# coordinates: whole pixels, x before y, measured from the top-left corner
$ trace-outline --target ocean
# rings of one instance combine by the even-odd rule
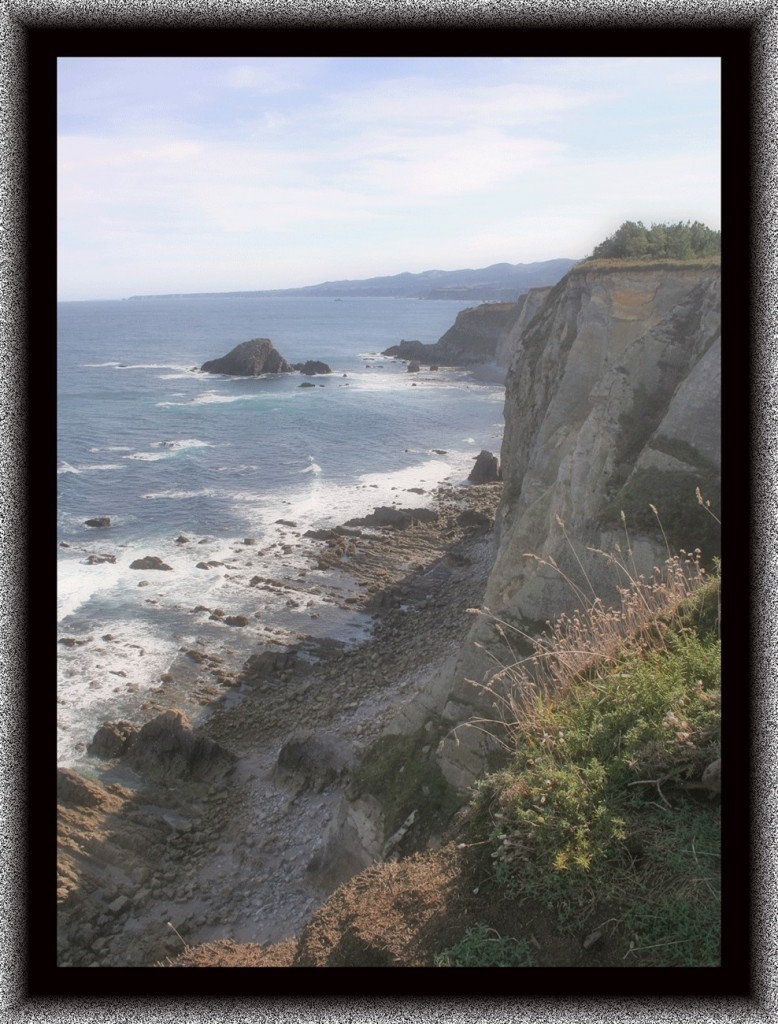
[[[58,305],[57,436],[58,763],[78,765],[97,726],[107,720],[145,721],[161,678],[180,651],[204,642],[231,666],[270,643],[301,636],[331,636],[352,644],[367,636],[372,619],[331,600],[331,587],[349,587],[312,567],[305,530],[337,525],[382,505],[423,506],[438,483],[463,484],[480,449],[498,451],[503,433],[503,385],[454,369],[409,374],[406,365],[379,353],[404,338],[434,343],[452,324],[466,302],[384,298],[181,298],[62,303]],[[324,360],[334,372],[311,378],[290,374],[247,379],[200,373],[199,365],[254,337],[267,337],[288,361]],[[305,599],[291,601],[286,590],[253,587],[252,579],[289,579]],[[130,569],[131,562],[149,555],[162,559],[171,571]],[[216,608],[226,616],[247,616],[249,625],[235,629],[210,616]],[[109,528],[87,528],[86,519],[110,516]],[[305,379],[317,387],[299,388]]]

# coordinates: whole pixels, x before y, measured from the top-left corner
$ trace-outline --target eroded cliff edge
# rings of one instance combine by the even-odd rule
[[[513,347],[506,381],[505,428],[501,458],[504,485],[496,532],[496,555],[482,604],[491,614],[478,617],[460,655],[445,702],[462,722],[477,715],[494,716],[494,707],[479,686],[494,673],[495,658],[507,664],[514,656],[494,629],[494,616],[531,633],[581,602],[566,576],[586,594],[614,600],[626,576],[597,551],[619,554],[630,573],[647,575],[668,556],[664,535],[672,550],[701,548],[705,560],[718,554],[719,526],[698,500],[697,491],[718,511],[721,485],[721,408],[720,268],[714,261],[647,265],[599,261],[581,264],[544,295],[532,296],[509,333]],[[489,762],[493,747],[483,731],[459,727],[442,742],[437,756],[446,779],[458,788],[468,787]]]

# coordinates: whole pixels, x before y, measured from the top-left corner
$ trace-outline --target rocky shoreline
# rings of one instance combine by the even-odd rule
[[[313,556],[318,567],[349,581],[348,605],[374,617],[371,638],[354,648],[323,639],[266,649],[248,659],[239,674],[223,673],[204,650],[180,652],[182,672],[175,665],[155,696],[154,713],[172,712],[189,679],[208,708],[194,730],[181,715],[161,732],[165,742],[211,743],[225,758],[180,757],[178,767],[155,773],[144,760],[90,758],[90,779],[68,769],[59,769],[58,944],[60,966],[149,966],[194,944],[228,939],[246,943],[274,943],[293,937],[334,888],[370,860],[370,853],[342,841],[344,797],[361,756],[384,731],[431,727],[425,707],[431,681],[458,650],[471,622],[465,609],[480,604],[493,557],[492,526],[501,486],[491,485],[438,489],[426,514],[395,517],[391,526],[372,516],[322,533]],[[205,672],[216,673],[210,685],[201,681]]]

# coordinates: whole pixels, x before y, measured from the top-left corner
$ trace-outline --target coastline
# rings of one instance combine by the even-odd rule
[[[367,746],[411,706],[425,686],[456,652],[471,622],[464,609],[480,604],[493,555],[491,526],[501,487],[495,485],[437,487],[425,504],[437,515],[403,528],[345,524],[324,532],[317,546],[317,564],[342,586],[343,605],[374,620],[370,636],[357,646],[345,647],[330,638],[285,645],[249,661],[238,674],[223,673],[204,697],[195,732],[228,749],[237,759],[229,777],[164,786],[145,783],[120,761],[97,766],[86,785],[94,787],[92,804],[66,799],[60,804],[59,885],[62,965],[147,965],[181,951],[181,941],[167,924],[169,920],[188,945],[230,939],[240,942],[276,943],[295,935],[350,868],[345,861],[333,875],[316,869],[328,834],[333,832],[351,769]],[[292,741],[310,742],[325,736],[328,752],[311,777],[279,769],[279,753]],[[160,688],[153,711],[171,709],[187,683],[174,677]],[[182,651],[180,662],[195,680],[203,664]]]
[[[194,719],[227,689],[235,687],[244,662],[254,652],[300,646],[314,653],[334,639],[350,645],[362,642],[370,633],[372,608],[366,608],[363,595],[371,580],[353,576],[354,555],[337,547],[341,539],[364,554],[372,531],[344,526],[351,516],[363,516],[378,507],[430,507],[441,489],[458,488],[472,466],[473,455],[443,453],[431,448],[424,463],[389,475],[363,474],[344,505],[329,507],[318,498],[319,477],[310,473],[311,497],[295,501],[281,501],[260,528],[230,537],[208,535],[190,529],[184,516],[163,535],[129,546],[106,531],[83,531],[80,541],[61,546],[87,586],[100,586],[104,576],[111,586],[119,584],[117,613],[102,613],[101,600],[58,625],[58,763],[89,772],[86,749],[97,726],[108,718],[121,718],[142,724],[172,702]],[[132,571],[132,559],[152,554],[174,570],[170,572]],[[381,558],[370,562],[384,576]],[[93,564],[109,555],[113,564]]]

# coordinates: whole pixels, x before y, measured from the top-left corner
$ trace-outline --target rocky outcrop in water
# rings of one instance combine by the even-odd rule
[[[333,373],[331,369],[325,362],[315,360],[309,360],[303,363],[293,364],[293,369],[298,371],[305,375],[320,375]]]
[[[388,348],[381,354],[420,363],[438,366],[465,366],[495,362],[500,341],[506,331],[514,325],[524,300],[523,295],[518,302],[502,303],[489,303],[463,310],[459,313],[453,326],[435,344],[426,344],[413,340],[402,340],[399,345]]]
[[[145,557],[133,560],[130,564],[130,568],[136,570],[149,570],[172,571],[172,567],[163,562],[158,556],[145,556]]]
[[[278,373],[291,372],[293,368],[274,347],[271,341],[265,338],[258,338],[239,344],[223,357],[205,362],[200,369],[204,372],[242,376],[257,376],[269,373]]]

